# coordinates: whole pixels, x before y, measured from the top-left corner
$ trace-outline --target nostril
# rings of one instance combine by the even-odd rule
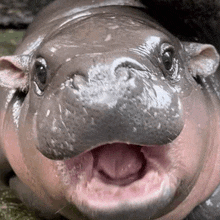
[[[145,70],[143,66],[138,62],[130,58],[125,58],[124,60],[122,59],[116,60],[113,65],[114,71],[117,79],[123,80],[124,81],[128,80],[134,76],[136,71],[143,71]]]
[[[116,68],[115,71],[116,78],[122,80],[122,81],[126,81],[130,79],[131,77],[131,72],[129,68],[128,67],[120,66]]]
[[[72,85],[75,89],[79,90],[80,88],[81,87],[86,85],[86,80],[84,76],[78,74],[74,74],[72,78]]]

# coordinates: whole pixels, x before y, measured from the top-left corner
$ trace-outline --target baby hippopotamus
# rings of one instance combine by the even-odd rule
[[[146,14],[144,6],[134,0],[109,1],[93,0],[74,1],[70,0],[57,0],[42,11],[29,28],[23,41],[13,56],[0,57],[0,98],[1,102],[0,121],[0,176],[1,184],[8,185],[16,191],[21,200],[32,208],[41,210],[48,219],[53,218],[53,213],[58,213],[70,220],[83,219],[112,220],[142,220],[155,219],[159,220],[184,219],[194,208],[207,199],[212,202],[211,198],[220,198],[219,192],[213,193],[220,183],[220,157],[219,100],[213,85],[219,81],[216,71],[219,63],[219,55],[212,45],[180,41]],[[16,175],[10,178],[12,168]]]

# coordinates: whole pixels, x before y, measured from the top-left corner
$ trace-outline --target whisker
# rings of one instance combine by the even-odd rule
[[[56,214],[60,214],[61,213],[58,213],[67,207],[72,205],[71,204],[67,204],[65,205],[54,213]]]

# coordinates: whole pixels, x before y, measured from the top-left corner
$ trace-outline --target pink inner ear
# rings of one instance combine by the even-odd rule
[[[192,43],[188,42],[183,42],[183,43],[185,50],[189,56],[190,58],[190,69],[192,70],[192,74],[193,76],[200,75],[205,77],[216,72],[217,69],[219,64],[219,55],[215,47],[209,44]]]
[[[26,89],[28,81],[28,75],[25,73],[27,69],[28,60],[26,56],[25,59],[22,55],[20,56],[11,56],[1,57],[0,60],[0,86],[7,87],[7,88],[16,89],[18,88],[23,90]]]
[[[7,60],[2,60],[0,64],[0,70],[5,71],[9,74],[11,74],[11,77],[16,78],[20,78],[24,77],[24,72],[19,68],[12,63]]]

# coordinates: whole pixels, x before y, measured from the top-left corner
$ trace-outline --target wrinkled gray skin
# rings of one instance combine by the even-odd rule
[[[44,217],[54,219],[54,213],[59,213],[69,219],[135,219],[139,220],[152,219],[166,220],[171,219],[183,219],[197,206],[188,219],[215,219],[219,216],[218,205],[220,201],[219,185],[220,177],[219,101],[215,91],[218,86],[217,70],[219,58],[214,46],[180,41],[147,16],[142,5],[135,1],[128,0],[114,1],[85,1],[60,0],[53,3],[39,14],[34,23],[30,26],[22,43],[14,56],[0,57],[0,98],[1,102],[0,123],[0,177],[3,184],[10,185],[27,205],[41,212]],[[11,168],[17,174],[10,179]]]

